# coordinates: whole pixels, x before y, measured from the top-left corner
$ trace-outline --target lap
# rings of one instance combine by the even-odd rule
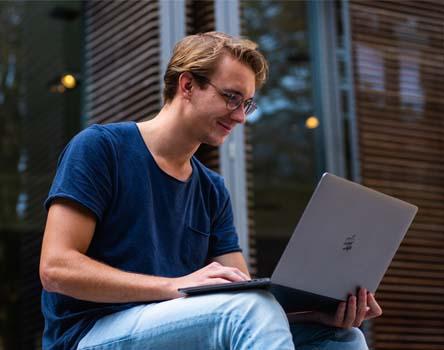
[[[176,299],[163,302],[140,305],[105,317],[97,321],[93,328],[79,343],[78,349],[155,349],[227,349],[232,348],[225,335],[240,331],[236,330],[235,323],[248,323],[236,339],[252,338],[254,339],[265,338],[263,333],[267,333],[265,344],[278,344],[280,340],[287,337],[282,329],[289,326],[283,310],[271,294],[265,291],[249,291],[237,293],[220,293],[202,296]],[[296,323],[289,325],[296,350],[340,350],[367,350],[364,337],[358,329],[345,330],[316,324],[304,323]],[[266,346],[266,348],[291,349],[293,344],[289,346]],[[289,338],[281,343],[292,343]]]
[[[167,349],[196,349],[196,344],[200,344],[202,349],[215,348],[224,348],[223,344],[214,345],[223,342],[225,338],[217,336],[239,320],[253,318],[257,320],[266,319],[271,313],[280,318],[286,318],[284,313],[271,294],[265,291],[250,291],[239,293],[218,293],[209,295],[175,299],[163,302],[140,305],[105,317],[97,321],[89,333],[80,341],[78,349],[108,349],[119,348],[138,349],[138,343],[143,344],[147,347]],[[255,336],[255,330],[251,330],[251,337]],[[204,342],[209,343],[210,347],[205,347]],[[257,308],[257,302],[262,304]]]

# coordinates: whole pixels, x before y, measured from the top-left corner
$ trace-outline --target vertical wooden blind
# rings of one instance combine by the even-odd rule
[[[249,255],[249,264],[252,275],[256,276],[258,272],[258,262],[257,258],[258,256],[256,236],[255,207],[254,189],[253,160],[252,125],[247,121],[244,126],[245,154],[245,160],[247,196],[246,202],[247,202],[248,233]],[[240,31],[242,36],[245,36],[246,30],[244,11],[245,2],[240,1],[239,9],[240,15]]]
[[[247,121],[244,128],[245,142],[245,163],[246,173],[247,199],[248,221],[248,233],[249,255],[249,261],[250,271],[252,275],[256,275],[258,271],[257,264],[257,253],[258,255],[256,240],[256,227],[254,217],[254,208],[255,204],[254,200],[253,161],[253,150],[251,126]]]
[[[191,35],[215,30],[215,14],[214,1],[209,1],[187,0],[186,3],[186,34]],[[220,173],[220,161],[219,148],[203,144],[200,147],[196,153],[196,157],[204,164],[211,169]]]
[[[211,31],[215,31],[215,9],[213,0],[206,1],[192,0],[186,0],[186,29],[187,35],[189,35]]]
[[[161,104],[160,79],[159,1],[150,0],[146,1],[85,1],[85,69],[86,73],[85,86],[85,112],[89,123],[101,123],[128,120],[139,121],[159,111]]]
[[[358,124],[361,172],[363,184],[417,205],[420,209],[416,218],[382,282],[377,295],[384,311],[383,316],[372,323],[373,349],[391,349],[444,350],[444,92],[442,88],[444,81],[444,4],[439,1],[362,1],[351,0],[350,11],[356,103],[356,112]]]

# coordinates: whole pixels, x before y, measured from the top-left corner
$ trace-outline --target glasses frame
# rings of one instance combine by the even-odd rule
[[[213,87],[216,91],[226,102],[226,108],[231,111],[237,110],[242,104],[243,110],[246,116],[250,115],[257,109],[257,105],[253,98],[245,99],[240,94],[233,92],[227,92],[219,88],[210,81],[207,77],[193,73],[196,79],[201,80],[206,83]],[[240,97],[239,101],[233,101],[233,97],[237,97],[236,96]]]

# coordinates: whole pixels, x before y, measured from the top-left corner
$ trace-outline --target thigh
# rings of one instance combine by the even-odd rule
[[[193,313],[185,316],[184,309],[178,306],[174,313],[165,303],[142,305],[104,317],[97,322],[91,330],[80,342],[78,348],[82,350],[91,349],[97,350],[102,349],[162,349],[166,350],[175,349],[194,349],[193,344],[200,344],[202,349],[214,347],[209,345],[211,330],[215,328],[219,320],[220,315],[215,314]]]
[[[183,298],[164,302],[142,305],[106,316],[99,320],[84,338],[80,341],[78,349],[98,349],[170,349],[187,348],[186,342],[201,343],[203,339],[208,342],[209,336],[198,339],[204,332],[210,334],[210,328],[214,326],[220,316],[214,309],[210,313],[206,305],[192,307],[195,301],[190,298]]]

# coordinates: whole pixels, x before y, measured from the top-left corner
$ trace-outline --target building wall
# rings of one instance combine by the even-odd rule
[[[419,212],[380,286],[377,295],[384,311],[383,316],[372,323],[372,336],[374,349],[412,349],[423,350],[444,348],[444,163],[444,94],[441,89],[444,78],[444,5],[439,1],[410,1],[406,2],[378,1],[354,1],[350,1],[350,11],[355,89],[355,101],[359,140],[359,159],[362,184],[412,203],[419,207]]]
[[[14,29],[6,26],[17,22],[5,20],[16,15],[8,9],[12,3],[1,3],[0,31],[6,27],[9,35],[20,32],[25,36],[16,45],[17,37],[7,40],[18,47],[15,84],[9,86],[6,78],[1,81],[3,90],[12,94],[0,97],[10,103],[16,114],[3,113],[2,141],[9,137],[9,145],[17,146],[11,154],[3,144],[1,156],[7,166],[0,169],[1,176],[9,168],[8,181],[2,181],[2,218],[14,218],[12,224],[1,221],[0,252],[1,272],[19,270],[13,279],[6,278],[0,290],[6,303],[1,312],[0,349],[6,346],[27,349],[39,347],[39,336],[42,326],[39,305],[38,256],[44,216],[41,204],[53,174],[57,157],[66,142],[82,124],[148,119],[161,108],[160,17],[159,0],[141,1],[85,1],[82,14],[84,42],[83,110],[80,114],[79,90],[63,95],[49,94],[47,85],[53,71],[58,74],[70,65],[81,71],[73,57],[81,58],[79,43],[68,38],[78,37],[80,9],[78,2],[40,2],[37,10],[32,7],[32,2],[15,5],[23,22]],[[444,349],[444,253],[444,181],[443,177],[444,125],[442,82],[444,69],[444,7],[439,1],[377,2],[350,0],[350,7],[354,88],[358,135],[358,164],[363,184],[419,205],[420,211],[381,285],[378,295],[384,309],[384,316],[371,324],[374,349]],[[263,21],[255,21],[247,33],[260,32],[266,24],[293,35],[275,34],[285,44],[278,50],[269,49],[278,62],[285,52],[290,63],[282,62],[282,67],[294,69],[287,75],[309,73],[309,69],[301,70],[311,59],[306,54],[305,2],[273,3],[291,8],[285,20],[274,22],[271,3],[245,1],[244,6],[260,6],[249,16],[263,15]],[[302,157],[308,145],[319,145],[311,133],[303,130],[305,120],[312,108],[308,108],[295,116],[293,107],[282,115],[288,123],[275,128],[265,127],[263,136],[247,125],[247,153],[250,247],[254,244],[254,209],[258,202],[252,191],[254,147],[269,134],[275,148],[282,144],[291,149],[290,156]],[[213,1],[185,0],[186,34],[215,29],[215,9]],[[220,170],[219,149],[202,146],[197,156],[212,169]],[[288,92],[288,101],[302,107],[310,98],[309,86],[295,96],[293,87],[276,93]],[[271,206],[271,229],[275,235],[276,214],[287,208],[282,217],[293,218],[294,210],[285,202],[281,209]],[[269,185],[262,201],[268,210],[276,193]],[[297,158],[290,162],[282,161],[300,170],[305,158]],[[273,64],[274,86],[281,83],[281,75]],[[282,186],[282,179],[264,170],[263,174]],[[267,109],[275,123],[280,120],[275,110]],[[276,151],[269,159],[281,160],[282,152]],[[294,153],[294,141],[300,142],[301,153]],[[259,254],[268,254],[271,246],[265,244]],[[307,186],[302,192],[307,200],[312,188]],[[9,61],[1,61],[3,67],[13,67]],[[298,210],[302,212],[304,203],[298,202]],[[53,12],[55,5],[66,10]],[[286,222],[286,227],[294,227],[294,222]],[[258,153],[268,150],[256,147]],[[315,178],[309,177],[310,186]]]
[[[120,2],[86,1],[84,12],[85,54],[84,58],[85,74],[84,99],[83,108],[87,124],[96,123],[104,123],[133,120],[138,121],[146,119],[161,109],[160,59],[160,26],[159,3],[155,1]]]

